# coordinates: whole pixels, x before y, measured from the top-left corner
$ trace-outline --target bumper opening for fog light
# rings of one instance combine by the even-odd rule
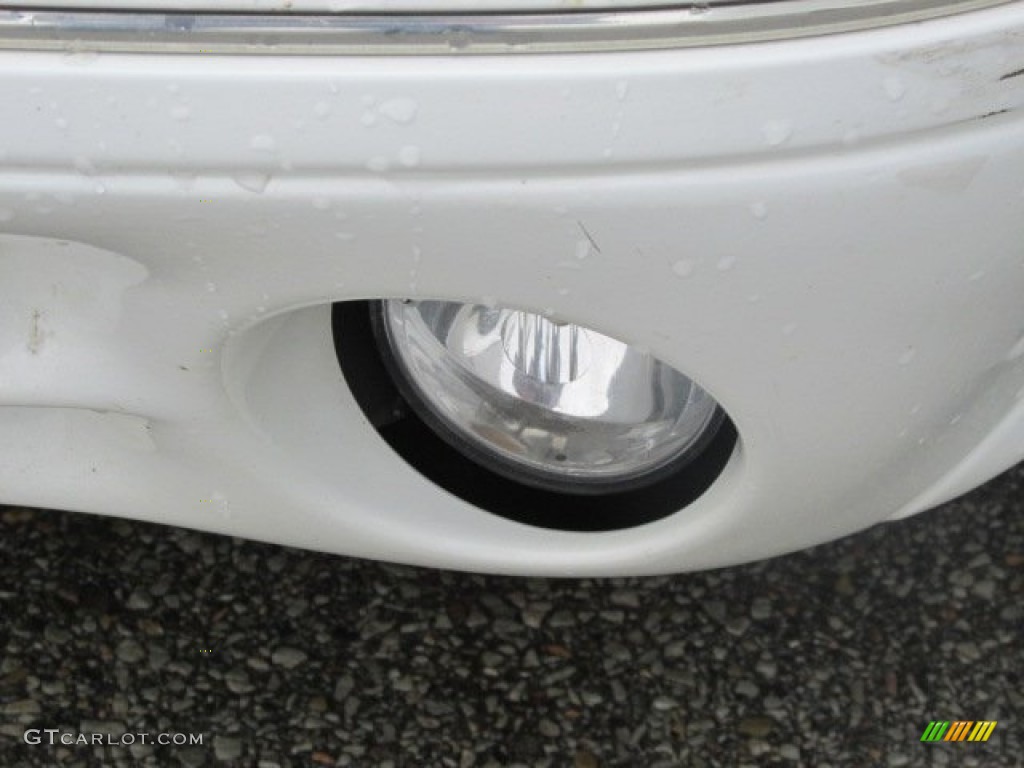
[[[693,381],[645,351],[584,327],[517,310],[440,301],[388,300],[335,304],[334,329],[339,361],[354,396],[380,434],[408,462],[434,482],[470,502],[501,515],[540,526],[578,530],[603,530],[641,524],[677,511],[703,493],[723,468],[735,442],[735,430],[717,403]]]

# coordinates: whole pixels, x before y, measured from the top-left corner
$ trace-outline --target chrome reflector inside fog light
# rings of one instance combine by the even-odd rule
[[[438,301],[387,300],[379,304],[378,333],[389,352],[400,388],[423,419],[451,445],[495,471],[527,484],[564,492],[598,493],[629,489],[654,481],[688,462],[715,432],[722,415],[715,401],[691,380],[645,351],[583,327],[516,310]]]

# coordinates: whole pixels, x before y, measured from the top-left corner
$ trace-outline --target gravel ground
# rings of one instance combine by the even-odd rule
[[[791,556],[720,571],[666,578],[557,581],[476,576],[363,562],[150,525],[65,513],[8,508],[0,511],[0,713],[0,765],[300,766],[602,768],[613,766],[1022,766],[1024,567],[1024,468],[1023,464],[979,491],[943,509]],[[75,733],[202,733],[203,746],[56,746],[24,744],[25,728],[56,728]],[[919,743],[923,728],[931,719],[999,720],[988,744]]]

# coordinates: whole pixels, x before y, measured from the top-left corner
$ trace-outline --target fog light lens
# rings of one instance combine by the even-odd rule
[[[438,301],[381,301],[377,320],[403,392],[425,421],[458,450],[502,474],[529,484],[563,492],[597,493],[628,489],[652,482],[690,460],[717,428],[722,413],[713,399],[687,377],[640,349],[583,327],[516,310]]]

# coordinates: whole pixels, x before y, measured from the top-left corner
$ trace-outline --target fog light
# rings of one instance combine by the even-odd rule
[[[630,489],[652,482],[680,468],[698,453],[718,427],[722,413],[713,399],[688,378],[643,350],[583,327],[516,310],[438,301],[390,300],[379,303],[377,324],[401,390],[420,417],[457,450],[501,474],[534,486],[571,493],[601,493]]]

